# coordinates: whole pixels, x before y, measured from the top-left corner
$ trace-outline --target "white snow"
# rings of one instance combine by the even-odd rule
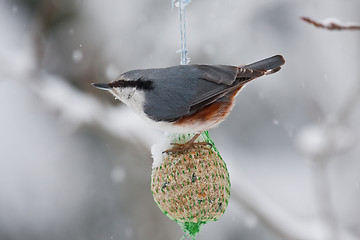
[[[273,124],[277,126],[280,124],[278,120],[277,119],[273,119]]]
[[[163,153],[164,151],[169,149],[172,147],[170,143],[185,143],[190,140],[194,137],[195,133],[185,133],[187,134],[179,133],[173,133],[165,132],[162,138],[159,138],[158,142],[152,145],[151,150],[152,155],[153,159],[153,163],[152,168],[154,168],[158,167],[162,164],[164,155],[167,153]],[[201,134],[196,140],[195,142],[204,141],[204,140]]]
[[[335,153],[340,153],[348,150],[356,144],[356,139],[353,132],[348,128],[343,126],[335,125],[330,125],[324,124],[322,125],[310,125],[306,127],[299,131],[295,140],[295,143],[298,149],[306,155],[309,156],[318,156],[326,154]]]
[[[271,151],[259,143],[246,145],[246,141],[269,135],[269,128],[263,129],[260,136],[256,129],[266,126],[275,127],[268,123],[273,120],[264,109],[274,108],[278,111],[299,112],[285,119],[281,117],[281,126],[292,125],[291,129],[295,134],[298,128],[318,117],[312,107],[316,103],[325,115],[334,112],[357,80],[356,76],[358,56],[355,50],[359,42],[348,34],[320,34],[315,30],[305,32],[295,24],[281,25],[276,14],[279,4],[297,16],[306,10],[315,17],[317,9],[310,5],[306,9],[300,0],[295,5],[263,0],[256,4],[247,4],[246,11],[238,12],[245,2],[233,1],[230,9],[226,2],[210,1],[205,4],[192,4],[189,12],[192,57],[198,62],[240,64],[249,59],[262,58],[265,54],[282,49],[288,61],[279,74],[274,75],[272,80],[260,82],[258,86],[252,85],[237,100],[238,117],[233,110],[232,116],[217,129],[218,135],[214,139],[217,146],[230,142],[232,147],[222,148],[221,153],[228,165],[233,185],[231,205],[239,203],[249,207],[259,221],[266,224],[277,233],[285,231],[294,239],[322,239],[322,230],[311,201],[311,186],[307,181],[306,166],[294,162],[302,162],[298,154],[292,151],[292,144],[279,146],[282,137],[278,135],[269,143]],[[84,190],[93,188],[93,182],[87,186],[87,170],[79,156],[87,153],[84,149],[72,147],[82,145],[72,137],[58,137],[65,135],[61,124],[56,124],[59,116],[70,126],[86,124],[94,125],[120,139],[142,145],[147,150],[160,135],[129,109],[119,103],[116,107],[101,103],[90,94],[76,90],[61,77],[45,74],[35,79],[31,73],[37,67],[33,57],[32,43],[30,39],[32,24],[21,19],[22,7],[0,2],[0,17],[0,60],[2,111],[2,132],[3,137],[0,162],[1,194],[0,203],[2,229],[14,231],[9,236],[16,236],[19,228],[32,233],[42,233],[48,224],[62,219],[66,222],[83,224],[85,216],[80,210],[89,203]],[[177,57],[173,57],[178,37],[178,18],[173,14],[170,19],[165,13],[159,22],[148,9],[148,2],[125,4],[114,0],[105,4],[98,1],[89,1],[81,7],[89,9],[87,20],[104,34],[96,36],[104,49],[102,53],[107,63],[112,63],[114,67],[104,74],[111,80],[121,71],[133,67],[150,67],[177,63]],[[358,130],[358,113],[353,111],[351,129],[343,128],[325,129],[318,125],[306,127],[298,135],[298,143],[306,154],[318,154],[329,148],[338,152],[347,151],[346,157],[331,164],[329,174],[334,202],[342,230],[357,233],[359,219],[356,210],[359,196],[358,148],[348,151],[356,142],[355,135]],[[227,232],[244,233],[228,222],[234,213],[228,211],[223,218],[203,232],[203,237],[213,230],[222,235]],[[356,20],[356,11],[351,9],[353,3],[345,4],[332,1],[323,6],[327,11],[337,5],[341,16]],[[154,231],[145,231],[144,226],[154,227],[149,222],[126,228],[113,222],[125,235],[139,238],[139,232],[149,233]],[[131,176],[121,166],[110,172],[110,179],[121,182]],[[72,53],[76,53],[74,62],[83,63],[87,53],[80,45],[70,51],[68,59],[73,62]],[[77,26],[65,26],[66,37],[73,38],[83,31]],[[295,36],[296,41],[309,43],[295,48],[290,44]],[[249,228],[257,224],[250,214],[246,219]],[[255,105],[252,98],[258,92],[260,98],[267,98]],[[139,221],[147,217],[138,211],[134,221]],[[252,39],[262,40],[265,32],[268,44],[262,44]],[[160,153],[169,146],[164,144],[153,151]],[[118,188],[121,195],[131,195],[131,191]],[[243,23],[240,31],[234,31],[234,23]],[[283,161],[277,162],[278,156],[289,150]],[[129,163],[143,176],[149,173]],[[201,52],[203,46],[209,45],[217,51],[212,50]],[[121,212],[125,206],[121,204],[118,216],[129,216]],[[151,36],[152,40],[141,41],[142,36]],[[240,169],[251,173],[246,176],[239,174]],[[247,46],[236,51],[231,46]],[[323,58],[330,50],[333,58]],[[271,18],[264,14],[265,10],[273,14]],[[253,37],[245,39],[244,31]],[[304,65],[305,72],[298,67],[300,63]],[[50,111],[43,111],[44,102]],[[76,52],[77,48],[82,50],[81,57]],[[324,23],[337,22],[329,18]],[[107,15],[115,16],[110,22]],[[337,59],[348,59],[348,61],[334,61]],[[230,228],[220,229],[221,224]],[[48,203],[57,203],[56,208]],[[269,28],[270,24],[275,25],[274,29]],[[110,234],[116,239],[116,232]],[[173,228],[165,228],[172,233]],[[351,239],[346,236],[338,239]],[[87,44],[84,37],[81,42]],[[335,48],[340,42],[341,48]]]
[[[296,145],[298,149],[306,155],[311,156],[315,156],[320,155],[324,153],[329,150],[331,144],[328,138],[326,131],[323,126],[317,125],[312,125],[302,129],[298,134],[296,138]]]
[[[73,51],[72,58],[75,63],[80,63],[83,59],[83,51],[80,49],[76,49]]]
[[[152,168],[155,168],[160,166],[163,162],[164,155],[165,153],[162,152],[170,148],[171,146],[167,138],[164,138],[157,143],[156,143],[151,146],[151,152],[153,160]]]
[[[344,27],[355,26],[359,26],[360,24],[360,23],[352,22],[343,22],[336,18],[332,17],[328,18],[326,18],[320,21],[321,25],[322,23],[323,25],[328,27],[332,25],[332,24],[336,24]]]

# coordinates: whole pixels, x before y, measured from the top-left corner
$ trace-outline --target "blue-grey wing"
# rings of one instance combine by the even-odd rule
[[[233,90],[241,81],[245,81],[245,77],[239,80],[239,74],[242,70],[237,67],[221,65],[189,65],[187,66],[177,66],[164,69],[150,69],[145,71],[142,79],[147,80],[151,80],[154,84],[153,90],[147,92],[144,107],[144,112],[152,119],[158,121],[174,121],[181,117],[189,115],[217,100]],[[246,79],[248,79],[248,73],[245,70],[241,77],[246,75]]]
[[[261,76],[274,73],[280,70],[285,61],[281,55],[277,55],[270,57],[242,67],[229,66],[223,65],[194,65],[198,68],[202,75],[201,80],[204,80],[198,82],[197,94],[192,103],[188,115],[190,115],[218,100],[227,101],[231,99],[227,96],[232,94],[234,90],[238,89],[246,83]]]
[[[204,72],[203,76],[198,83],[197,95],[192,104],[192,110],[197,106],[202,107],[215,101],[223,96],[253,79],[264,75],[264,70],[256,70],[238,67],[233,66],[219,65],[213,65],[209,66],[203,65],[196,65]],[[210,66],[212,71],[207,71]],[[206,71],[203,70],[205,66]]]
[[[182,117],[190,115],[220,99],[231,99],[226,96],[246,83],[265,74],[269,74],[278,71],[285,61],[282,56],[277,55],[242,67],[223,65],[189,65],[177,66],[160,69],[150,69],[141,71],[143,80],[149,80],[154,83],[153,90],[149,91],[146,95],[144,110],[147,115],[151,118],[158,121],[174,121]]]

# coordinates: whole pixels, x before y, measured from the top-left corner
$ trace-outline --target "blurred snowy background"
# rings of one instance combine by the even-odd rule
[[[150,189],[151,159],[149,147],[162,134],[150,128],[111,96],[90,86],[91,82],[108,82],[124,71],[139,68],[162,67],[179,64],[179,17],[176,10],[172,12],[170,0],[130,0],[0,0],[0,240],[44,240],[179,239],[183,233],[177,224],[164,216],[153,201]],[[228,166],[232,183],[232,195],[226,214],[218,221],[204,226],[198,239],[255,240],[306,239],[311,240],[334,239],[360,239],[360,148],[358,144],[360,115],[358,100],[360,85],[360,32],[350,31],[337,32],[318,29],[298,19],[301,15],[319,19],[333,17],[345,21],[360,22],[360,0],[225,0],[194,0],[187,8],[187,45],[192,63],[241,65],[277,54],[283,54],[287,62],[279,73],[251,82],[237,98],[237,104],[228,119],[210,133]]]

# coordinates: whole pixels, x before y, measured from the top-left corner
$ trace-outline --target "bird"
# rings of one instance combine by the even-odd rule
[[[180,65],[163,68],[141,69],[128,71],[122,74],[116,79],[108,83],[92,83],[93,87],[108,91],[118,99],[126,104],[136,113],[147,122],[159,129],[166,132],[177,133],[195,133],[194,137],[184,144],[172,143],[173,147],[165,152],[180,152],[188,149],[195,144],[208,144],[206,143],[194,143],[203,131],[206,131],[216,126],[223,121],[230,114],[235,102],[235,97],[246,84],[253,80],[262,76],[271,74],[279,71],[286,60],[280,55],[276,55],[250,64],[241,66],[223,65],[203,65],[199,64],[189,65]]]

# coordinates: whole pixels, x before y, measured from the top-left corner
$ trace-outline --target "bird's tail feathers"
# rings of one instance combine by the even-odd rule
[[[265,71],[265,73],[266,75],[274,73],[280,70],[282,65],[285,63],[285,59],[280,55],[276,55],[269,58],[264,59],[254,63],[243,66],[243,68],[246,68],[256,70],[260,70]]]

